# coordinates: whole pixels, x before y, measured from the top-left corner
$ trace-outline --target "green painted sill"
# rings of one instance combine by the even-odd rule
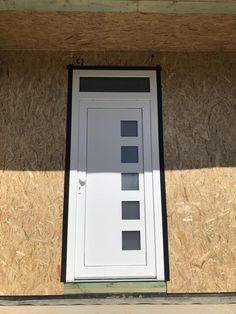
[[[96,293],[130,293],[141,292],[166,292],[166,282],[161,282],[155,281],[157,282],[121,282],[87,283],[68,283],[64,284],[64,294],[75,294]]]

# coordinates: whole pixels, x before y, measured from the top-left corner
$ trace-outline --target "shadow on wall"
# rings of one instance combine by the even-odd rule
[[[128,62],[126,58],[125,64],[134,65],[140,65],[141,59],[145,60],[141,64],[146,65],[161,64],[162,68],[163,117],[164,133],[165,168],[169,170],[195,169],[213,167],[236,167],[236,73],[235,54],[212,54],[178,54],[164,53],[150,59],[144,54],[138,55],[139,61]],[[65,148],[67,88],[67,76],[66,65],[73,61],[68,53],[21,53],[13,52],[8,54],[2,52],[0,62],[0,90],[1,100],[0,123],[1,132],[0,143],[1,147],[0,160],[0,170],[6,170],[55,171],[64,170]],[[92,53],[87,56],[88,60],[87,64],[102,64]],[[119,54],[116,63],[123,65]],[[75,60],[81,59],[76,56]]]

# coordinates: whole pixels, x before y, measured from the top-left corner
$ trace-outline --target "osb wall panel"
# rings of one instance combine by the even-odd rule
[[[236,291],[236,248],[235,244],[236,234],[236,140],[235,136],[236,128],[236,61],[235,56],[212,55],[204,56],[199,55],[194,58],[175,58],[167,63],[163,74],[164,78],[164,134],[166,174],[166,184],[169,234],[170,252],[170,268],[171,280],[168,284],[168,292],[189,292]]]
[[[236,51],[236,21],[235,14],[230,15],[220,14],[163,14],[141,13],[109,13],[53,12],[16,12],[2,11],[0,14],[0,50],[21,49],[58,50],[111,51],[121,50],[134,51]]]
[[[1,106],[0,115],[0,125],[1,129],[0,144],[1,149],[0,158],[0,191],[1,195],[0,202],[1,209],[0,214],[0,294],[5,295],[46,294],[62,294],[62,286],[60,282],[61,240],[63,190],[63,178],[66,111],[66,88],[67,80],[64,66],[67,62],[60,58],[30,54],[29,55],[6,53],[0,56],[1,63],[0,70],[0,102]]]
[[[235,53],[203,53],[181,54],[171,53],[77,52],[71,53],[53,52],[0,52],[0,118],[1,136],[0,167],[1,171],[0,182],[0,234],[0,295],[61,294],[63,290],[60,281],[60,266],[64,163],[67,80],[65,66],[69,63],[117,65],[162,65],[165,162],[169,239],[170,269],[170,281],[168,285],[168,292],[193,292],[236,291],[236,249],[235,245],[236,229],[236,142],[235,138],[236,130],[236,75]]]

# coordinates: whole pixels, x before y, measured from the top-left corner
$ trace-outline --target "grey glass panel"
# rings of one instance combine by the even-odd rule
[[[121,121],[121,136],[124,137],[137,137],[138,135],[138,121],[131,121],[126,120],[128,121]]]
[[[150,82],[149,78],[125,77],[81,77],[80,80],[80,86],[79,88],[80,92],[150,92]]]
[[[122,231],[122,250],[139,250],[141,249],[140,238],[140,231]]]
[[[137,173],[122,173],[121,176],[122,186],[122,190],[139,190],[139,174]]]
[[[127,220],[134,219],[140,219],[140,210],[139,201],[122,201],[122,219],[124,220],[129,219]]]
[[[122,146],[121,149],[121,162],[124,163],[138,163],[138,146]]]

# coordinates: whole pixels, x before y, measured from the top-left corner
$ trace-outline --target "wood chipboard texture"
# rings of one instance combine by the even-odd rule
[[[69,51],[73,50],[94,51],[115,51],[119,50],[132,51],[236,51],[236,14],[169,14],[135,13],[108,13],[62,12],[16,12],[2,11],[0,14],[0,50],[20,49],[27,50],[64,50]]]
[[[235,244],[236,232],[236,102],[236,53],[187,53],[99,52],[43,52],[1,51],[0,56],[0,147],[0,234],[0,295],[25,295],[62,294],[63,289],[60,279],[61,234],[62,216],[65,139],[67,75],[65,66],[70,63],[78,63],[88,65],[151,65],[160,64],[162,69],[164,139],[170,263],[170,281],[167,286],[167,292],[213,292],[236,291],[236,248]]]
[[[66,96],[67,77],[62,58],[46,57],[35,54],[26,55],[7,53],[1,55],[0,78],[1,82],[0,101],[1,106],[0,167],[0,196],[0,231],[1,237],[0,252],[0,295],[23,295],[58,294],[62,292],[62,286],[60,282],[61,236],[62,217],[64,152],[65,146]]]

